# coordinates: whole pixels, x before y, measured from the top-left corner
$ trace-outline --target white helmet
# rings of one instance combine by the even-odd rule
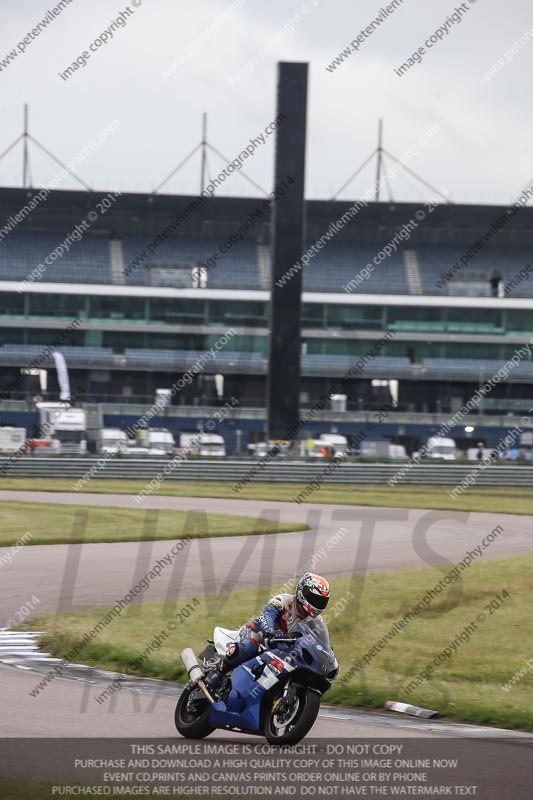
[[[297,585],[295,594],[297,603],[297,610],[300,616],[316,617],[326,608],[330,597],[330,589],[328,581],[322,577],[309,572],[306,572],[300,579]]]

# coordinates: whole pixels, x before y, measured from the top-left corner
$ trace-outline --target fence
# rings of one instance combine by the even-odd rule
[[[96,479],[123,479],[149,481],[163,470],[169,460],[162,458],[113,458],[108,460],[104,468],[96,470],[99,459],[92,457],[36,457],[26,456],[10,463],[6,471],[6,477],[51,478],[69,479],[73,482],[82,477],[94,466]],[[244,480],[258,462],[251,460],[210,460],[190,459],[168,473],[167,481],[202,481],[235,483]],[[343,463],[324,478],[324,482],[351,485],[386,485],[387,481],[397,474],[404,462],[393,463]],[[473,462],[468,464],[423,463],[412,467],[398,485],[418,485],[456,486],[479,465]],[[275,458],[268,463],[252,478],[252,482],[307,483],[324,474],[325,463],[321,461],[313,463]],[[476,486],[487,487],[533,487],[533,465],[492,465],[482,470],[476,482]],[[0,457],[0,476],[3,472],[2,466],[9,463],[9,459]]]

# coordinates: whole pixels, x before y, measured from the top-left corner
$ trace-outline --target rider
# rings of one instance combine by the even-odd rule
[[[268,603],[261,614],[245,624],[239,631],[239,640],[228,644],[226,654],[206,676],[205,684],[209,690],[216,690],[225,674],[239,665],[251,659],[256,655],[259,644],[268,638],[284,639],[292,639],[302,635],[295,630],[298,622],[310,618],[316,618],[327,606],[330,596],[330,589],[328,581],[320,576],[307,572],[299,580],[294,595],[286,593],[275,595]]]

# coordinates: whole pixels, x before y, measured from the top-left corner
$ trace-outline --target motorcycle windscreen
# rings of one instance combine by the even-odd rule
[[[306,620],[303,624],[301,622],[302,628],[308,628],[319,643],[323,645],[328,651],[331,647],[330,643],[329,634],[327,627],[321,617],[317,617],[315,618]]]

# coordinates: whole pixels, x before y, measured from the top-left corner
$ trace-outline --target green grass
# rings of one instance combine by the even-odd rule
[[[472,488],[456,498],[447,496],[452,487],[416,486],[390,486],[358,485],[350,486],[327,483],[307,497],[305,502],[388,507],[438,509],[461,511],[471,511],[533,515],[533,492],[529,489],[516,489]],[[201,497],[250,500],[291,501],[304,489],[304,484],[280,483],[250,483],[237,493],[232,489],[233,483],[215,482],[191,483],[165,481],[154,494],[172,496]],[[90,493],[137,494],[146,484],[140,481],[91,479],[82,491]],[[72,482],[62,479],[37,479],[31,481],[31,489],[36,491],[63,492],[72,490]],[[7,478],[0,480],[0,490],[28,490],[27,479]]]
[[[0,502],[0,512],[2,523],[0,531],[0,546],[15,545],[27,531],[33,535],[26,541],[26,545],[73,543],[138,541],[152,536],[152,524],[155,528],[154,539],[171,540],[188,536],[195,538],[288,532],[309,529],[306,525],[299,523],[279,523],[261,518],[215,514],[206,515],[194,511],[133,509],[92,505],[86,506],[4,500]]]
[[[533,670],[527,673],[509,692],[500,688],[531,658],[533,583],[533,556],[475,563],[461,574],[461,581],[450,586],[383,648],[363,671],[351,668],[380,638],[444,576],[439,570],[428,568],[376,573],[333,581],[329,624],[332,642],[340,664],[339,680],[349,675],[349,680],[326,694],[326,701],[367,708],[379,708],[389,698],[439,710],[444,718],[533,731],[533,710],[531,706]],[[257,612],[272,593],[268,589],[236,593],[227,597],[198,597],[199,604],[173,633],[166,626],[188,602],[145,604],[113,621],[80,655],[79,660],[124,672],[178,680],[184,677],[178,655],[183,646],[192,645],[199,654],[216,623],[235,628]],[[40,645],[60,658],[107,612],[99,608],[43,617],[28,621],[22,628],[44,631]],[[409,695],[403,690],[481,611],[487,615],[469,641],[462,643],[454,656],[435,668],[433,674]],[[483,607],[504,590],[511,594],[491,616]],[[138,670],[133,664],[160,633],[160,644]],[[353,595],[345,610],[335,615],[335,602],[340,610],[349,592]]]

